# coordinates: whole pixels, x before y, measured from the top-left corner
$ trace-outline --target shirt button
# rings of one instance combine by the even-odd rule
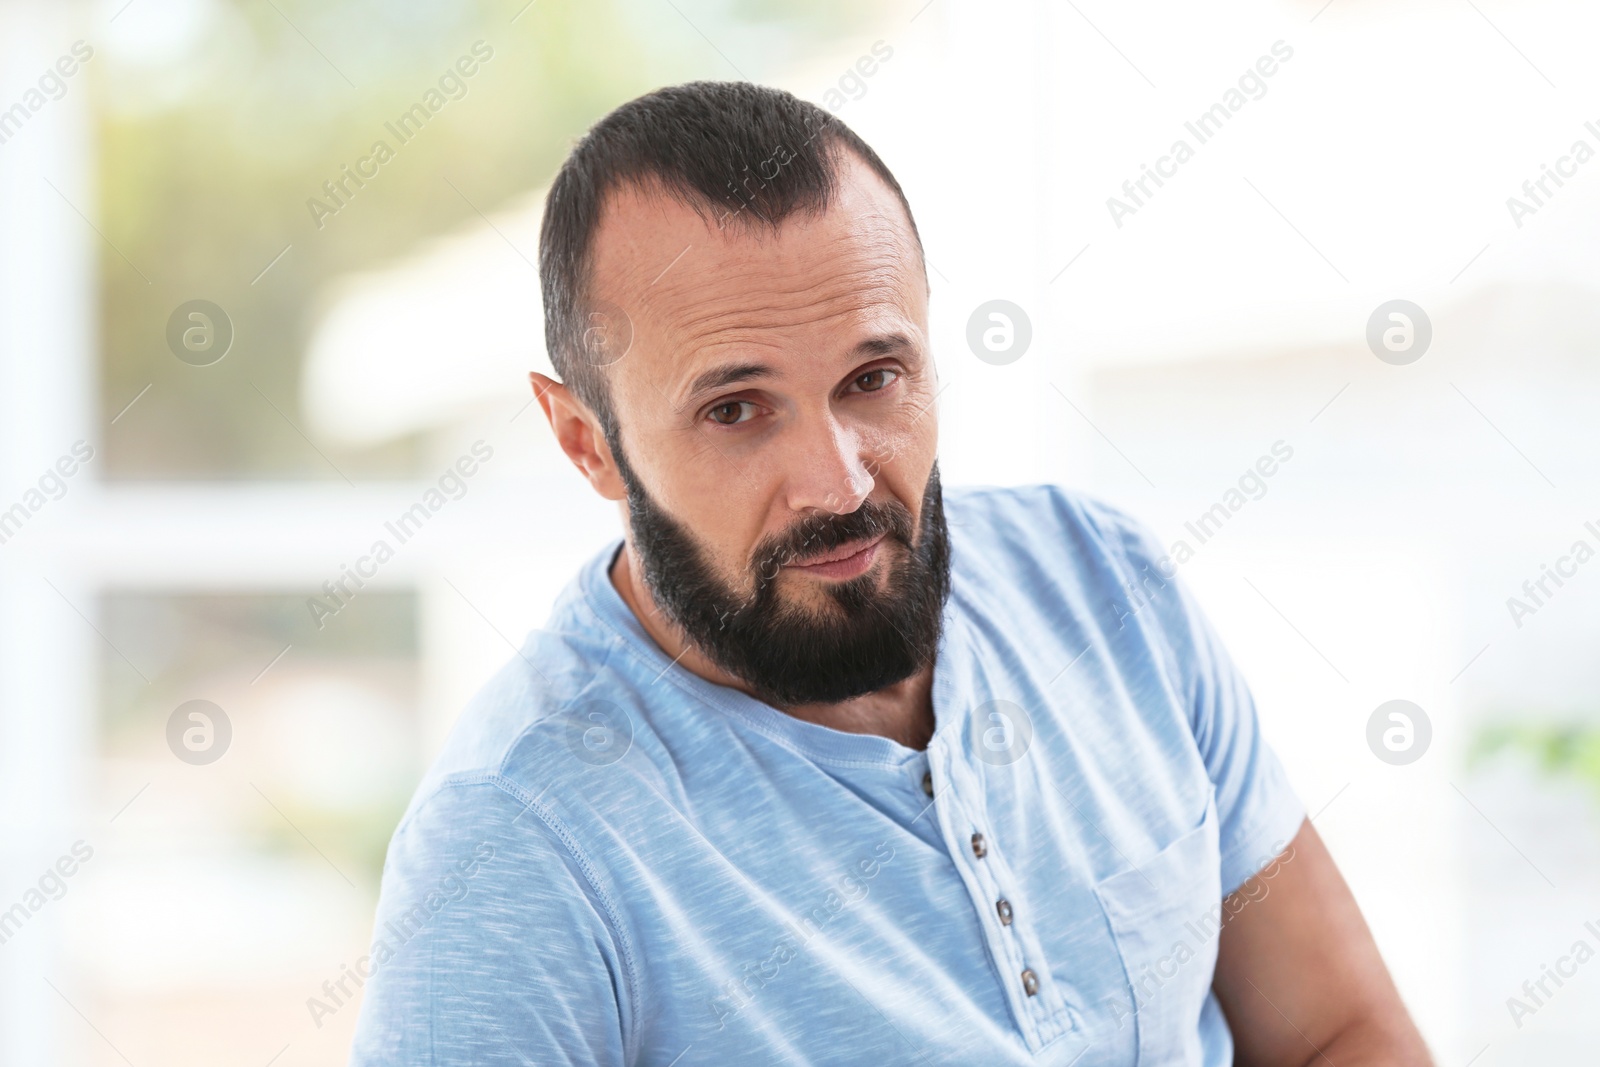
[[[934,793],[931,771],[924,773],[921,784],[924,792],[927,796],[932,797]]]
[[[971,845],[972,851],[975,857],[980,859],[985,857],[987,853],[987,848],[986,841],[983,834],[974,832],[971,837]]]
[[[1022,983],[1026,994],[1031,997],[1036,995],[1039,987],[1037,975],[1032,969],[1025,969],[1021,974]]]
[[[998,915],[1002,925],[1008,926],[1012,924],[1013,918],[1013,910],[1011,905],[1008,900],[1001,898],[996,904]]]

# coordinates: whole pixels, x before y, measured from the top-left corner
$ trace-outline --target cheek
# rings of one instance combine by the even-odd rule
[[[921,494],[936,456],[937,444],[937,428],[936,415],[925,399],[919,397],[908,402],[906,415],[872,433],[863,443],[863,464],[876,481],[891,489],[904,500],[910,500],[904,493]]]
[[[775,495],[767,490],[758,464],[749,461],[742,468],[730,469],[727,460],[714,454],[695,457],[669,467],[658,502],[689,532],[716,575],[731,588],[745,589],[752,583],[751,573],[759,543],[782,525],[768,514]]]

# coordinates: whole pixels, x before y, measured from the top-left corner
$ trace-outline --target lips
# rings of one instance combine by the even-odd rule
[[[882,541],[886,534],[881,533],[871,539],[848,542],[828,552],[789,564],[791,566],[803,568],[814,567],[849,559],[866,551]]]

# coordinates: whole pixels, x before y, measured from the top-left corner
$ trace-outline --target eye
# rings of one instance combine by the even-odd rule
[[[749,401],[729,401],[713,406],[707,413],[708,417],[713,421],[721,425],[735,425],[753,418],[757,411],[757,405]]]
[[[880,391],[890,385],[900,376],[900,372],[888,367],[881,367],[869,371],[857,376],[852,382],[852,387],[859,387],[859,392],[869,392]]]

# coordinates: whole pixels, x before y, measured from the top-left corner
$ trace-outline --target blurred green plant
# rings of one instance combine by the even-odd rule
[[[1506,754],[1520,754],[1530,759],[1541,774],[1547,777],[1569,777],[1584,782],[1600,797],[1600,724],[1574,721],[1518,722],[1502,721],[1488,724],[1478,729],[1468,748],[1467,763],[1469,768],[1476,768]]]
[[[108,431],[107,470],[112,479],[338,478],[330,463],[355,478],[414,475],[423,450],[413,441],[350,454],[319,444],[327,460],[300,435],[298,396],[302,356],[329,280],[378,264],[548,181],[573,141],[612,106],[657,86],[700,78],[772,77],[831,39],[846,36],[879,6],[835,0],[594,0],[581,4],[520,0],[397,1],[393,0],[197,0],[170,10],[144,4],[127,9],[96,56],[100,215],[105,236],[123,255],[101,255],[102,408],[108,420],[149,384],[149,393]],[[381,138],[398,147],[385,129],[481,39],[495,56],[337,215],[318,226],[306,203]],[[182,364],[165,348],[166,321],[175,307],[189,299],[211,299],[227,312],[236,330],[233,348],[221,362],[201,369]],[[186,19],[166,28],[160,55],[137,43],[164,19]],[[526,299],[538,302],[537,278],[530,268]],[[472,344],[471,323],[462,323],[462,345]]]

